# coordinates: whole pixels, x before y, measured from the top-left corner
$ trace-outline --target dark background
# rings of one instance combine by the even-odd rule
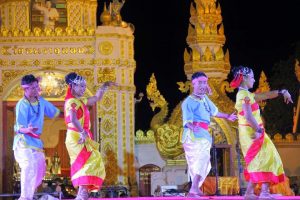
[[[136,68],[135,77],[136,93],[143,92],[145,96],[142,102],[136,105],[136,129],[148,130],[153,113],[150,107],[147,99],[145,89],[153,72],[156,76],[158,87],[161,93],[169,103],[170,112],[185,96],[178,89],[176,82],[187,80],[183,68],[184,64],[183,59],[183,55],[184,51],[187,46],[186,40],[190,14],[190,8],[191,0],[162,0],[158,1],[140,0],[126,0],[121,12],[124,21],[131,23],[135,26],[135,41],[134,45],[135,51]],[[226,39],[224,49],[229,48],[231,66],[241,65],[240,64],[249,66],[254,69],[257,81],[261,71],[263,69],[268,77],[272,75],[272,66],[281,60],[286,60],[290,55],[294,53],[296,42],[300,40],[300,1],[294,0],[276,1],[272,0],[254,0],[250,1],[238,0],[219,0],[221,7]],[[103,9],[103,1],[98,0],[98,17]],[[108,6],[109,1],[106,1]]]

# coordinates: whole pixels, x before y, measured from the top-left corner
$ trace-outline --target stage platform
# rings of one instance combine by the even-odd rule
[[[122,199],[131,200],[185,200],[189,199],[196,200],[194,199],[201,200],[243,200],[243,197],[241,196],[202,196],[204,197],[197,198],[179,197],[140,197],[122,198],[89,198],[89,200],[118,200]],[[300,200],[300,196],[283,196],[279,197],[276,197],[276,199],[281,200]]]

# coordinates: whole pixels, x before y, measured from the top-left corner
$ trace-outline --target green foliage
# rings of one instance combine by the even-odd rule
[[[288,105],[283,102],[283,96],[275,99],[268,100],[267,104],[262,114],[266,122],[265,126],[267,133],[273,135],[277,133],[285,134],[293,132],[293,121],[294,109],[297,105],[297,99],[299,95],[299,83],[296,77],[295,72],[295,65],[296,57],[300,62],[300,45],[297,45],[296,51],[294,55],[290,56],[288,60],[284,61],[279,61],[281,62],[275,64],[272,70],[272,75],[269,79],[271,90],[284,89],[288,89],[293,98],[294,104],[288,104]]]

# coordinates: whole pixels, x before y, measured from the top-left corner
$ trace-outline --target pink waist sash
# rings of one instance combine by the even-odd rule
[[[193,122],[193,125],[200,127],[206,130],[208,130],[208,128],[209,124],[202,122]]]
[[[22,134],[27,135],[34,138],[39,139],[40,139],[40,135],[32,133],[16,133],[18,134]]]

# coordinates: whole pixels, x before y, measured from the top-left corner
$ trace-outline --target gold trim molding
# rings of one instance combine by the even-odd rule
[[[43,55],[52,54],[58,54],[56,55],[63,54],[93,54],[95,50],[93,46],[89,45],[78,46],[66,47],[44,47],[40,48],[36,47],[25,47],[14,45],[16,46],[2,46],[0,51],[1,55],[7,56],[16,55],[30,55],[45,54]]]
[[[40,59],[38,60],[36,59],[18,60],[0,59],[0,67],[35,67],[56,67],[60,66],[69,67],[86,65],[95,66],[112,66],[117,65],[120,67],[130,67],[135,68],[136,64],[134,60],[123,59]]]

